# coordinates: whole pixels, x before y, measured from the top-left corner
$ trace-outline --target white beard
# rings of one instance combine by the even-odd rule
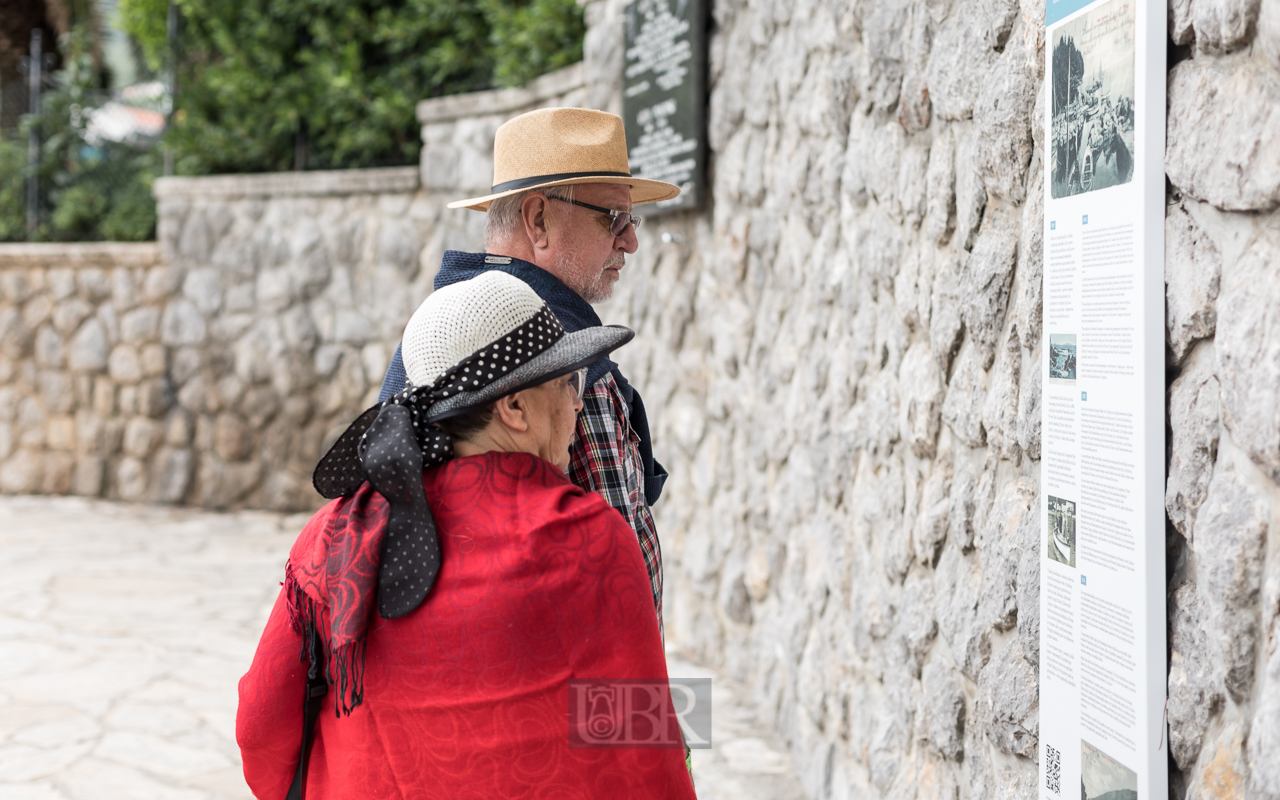
[[[607,273],[608,268],[621,268],[625,263],[625,255],[621,253],[615,253],[599,268],[594,277],[588,284],[580,287],[570,287],[589,303],[594,304],[604,302],[610,299],[613,293],[614,282]],[[580,264],[574,260],[567,259],[561,264],[562,274],[578,276],[584,273]]]

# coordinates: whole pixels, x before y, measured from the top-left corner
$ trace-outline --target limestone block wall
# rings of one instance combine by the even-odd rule
[[[0,245],[0,492],[101,495],[105,483],[109,454],[152,452],[158,442],[157,419],[167,407],[166,354],[157,334],[165,290],[147,278],[160,267],[160,250],[155,244]],[[122,482],[131,487],[144,479],[136,457],[125,467]],[[113,355],[113,343],[124,345],[119,354]]]
[[[318,506],[321,501],[310,485],[310,473],[324,446],[373,398],[416,296],[424,296],[433,270],[423,270],[419,256],[430,237],[448,235],[435,225],[442,207],[420,191],[418,172],[411,168],[320,173],[161,179],[154,190],[159,202],[158,236],[170,293],[160,322],[161,341],[168,349],[173,402],[165,427],[178,429],[175,440],[190,447],[194,464],[186,490],[156,498],[216,508],[235,506],[295,509]]]
[[[616,357],[647,399],[658,457],[673,474],[656,512],[668,574],[667,639],[748,682],[786,740],[812,798],[1025,798],[1037,796],[1040,410],[1044,0],[867,0],[851,3],[720,0],[712,4],[710,123],[712,193],[704,210],[649,221],[604,317],[640,331]],[[1169,727],[1173,797],[1280,797],[1280,272],[1280,4],[1266,0],[1176,0],[1170,4],[1167,284],[1169,467],[1168,491]],[[588,76],[619,75],[621,2],[589,5]]]
[[[222,508],[243,506],[295,510],[319,506],[308,479],[322,446],[374,395],[403,325],[435,270],[420,268],[424,243],[447,241],[451,228],[435,224],[442,208],[420,192],[417,168],[346,172],[160,179],[157,183],[159,242],[130,249],[117,245],[43,245],[38,258],[13,245],[0,248],[0,320],[4,329],[0,381],[0,491],[51,492]]]

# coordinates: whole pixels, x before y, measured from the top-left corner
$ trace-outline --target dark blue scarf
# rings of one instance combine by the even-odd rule
[[[515,258],[457,251],[446,251],[434,282],[435,289],[469,279],[489,270],[500,270],[524,281],[544,300],[569,332],[604,324],[589,304],[552,274],[531,263]],[[647,417],[641,396],[623,375],[615,362],[606,357],[588,367],[588,386],[611,371],[627,406],[628,418],[640,441],[639,449],[644,465],[646,502],[651,506],[657,502],[669,473],[652,456],[652,444]],[[398,345],[383,382],[379,403],[405,388],[406,376],[400,349]]]

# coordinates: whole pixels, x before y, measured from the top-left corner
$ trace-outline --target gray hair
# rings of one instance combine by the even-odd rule
[[[519,233],[522,227],[522,206],[525,199],[531,194],[540,194],[547,197],[573,201],[575,194],[575,185],[561,185],[538,189],[534,189],[497,199],[491,202],[488,208],[485,231],[485,240],[486,250],[492,252],[494,248],[509,241]]]

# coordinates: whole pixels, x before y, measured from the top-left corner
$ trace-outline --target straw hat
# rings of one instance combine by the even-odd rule
[[[500,398],[569,373],[593,363],[633,338],[634,332],[622,326],[596,326],[568,333],[546,303],[526,283],[504,272],[491,271],[432,292],[407,324],[401,346],[409,385],[405,390],[367,410],[343,433],[316,466],[312,482],[323,497],[334,498],[353,493],[370,474],[367,454],[383,431],[374,422],[394,405],[407,410],[424,469],[440,465],[452,457],[452,441],[432,423],[481,408]]]
[[[624,124],[620,117],[603,111],[574,108],[550,108],[528,112],[504,123],[496,132],[494,148],[494,176],[490,194],[449,203],[449,208],[466,208],[485,211],[492,200],[529,190],[572,184],[597,183],[627,184],[631,187],[632,202],[636,205],[675,198],[681,191],[674,184],[630,176]]]

